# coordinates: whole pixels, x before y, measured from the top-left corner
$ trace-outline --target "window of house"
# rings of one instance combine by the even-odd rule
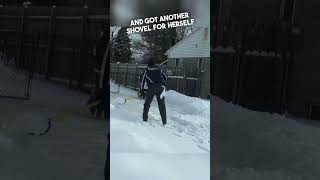
[[[202,68],[203,64],[203,59],[201,57],[198,61],[198,68]]]

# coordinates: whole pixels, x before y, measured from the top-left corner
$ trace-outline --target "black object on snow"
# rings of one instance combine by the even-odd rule
[[[52,124],[51,119],[48,119],[48,125],[46,129],[42,132],[29,132],[28,135],[35,136],[42,136],[48,133],[50,130],[52,126]]]

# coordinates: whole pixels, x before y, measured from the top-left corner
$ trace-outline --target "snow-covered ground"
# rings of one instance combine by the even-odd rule
[[[213,169],[215,178],[221,180],[313,180],[320,179],[320,127],[304,123],[306,120],[298,119],[292,119],[276,114],[252,111],[225,102],[218,98],[212,97],[211,102],[213,109],[212,117],[214,118],[214,127],[212,131],[214,138],[214,154]]]
[[[0,60],[0,72],[2,77],[0,83],[0,94],[4,96],[15,96],[24,97],[25,93],[26,85],[27,84],[26,72],[16,70],[12,59],[10,62],[7,66],[3,65],[1,58]],[[1,57],[1,53],[0,51],[0,55]]]
[[[144,101],[136,98],[136,92],[126,88],[120,87],[120,93],[110,93],[110,103],[111,119],[110,123],[111,139],[111,180],[125,180],[129,179],[136,180],[194,180],[198,179],[205,180],[210,180],[210,101],[185,96],[174,91],[168,91],[166,94],[166,104],[167,108],[168,124],[163,127],[155,97],[150,109],[148,123],[142,122],[142,113]],[[111,91],[116,92],[119,87],[111,82]],[[127,102],[123,104],[124,98],[128,98]]]
[[[0,180],[54,180],[58,179],[79,180],[99,180],[103,179],[105,157],[106,153],[107,133],[107,127],[104,120],[93,119],[88,112],[76,113],[71,116],[67,120],[54,122],[51,130],[46,136],[34,137],[26,135],[27,132],[42,129],[46,126],[47,118],[52,116],[67,109],[71,110],[83,107],[88,97],[88,95],[73,91],[64,86],[51,83],[40,77],[36,77],[33,82],[32,92],[32,96],[30,101],[3,98],[0,98]],[[0,60],[0,85],[11,95],[21,95],[19,88],[15,82],[22,75],[17,75],[13,80],[8,79],[8,75],[14,75],[14,72],[2,65]]]

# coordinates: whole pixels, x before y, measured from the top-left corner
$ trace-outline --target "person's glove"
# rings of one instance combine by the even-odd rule
[[[140,99],[142,95],[141,92],[141,91],[138,91],[137,95]]]

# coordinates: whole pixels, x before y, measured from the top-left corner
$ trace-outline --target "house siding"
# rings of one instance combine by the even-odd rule
[[[199,82],[198,80],[199,86],[199,95],[201,98],[205,98],[209,97],[210,91],[210,34],[210,30],[208,27],[208,33],[205,33],[205,28],[201,27],[182,40],[172,47],[165,53],[168,57],[167,67],[176,67],[176,59],[179,59],[179,63],[178,68],[182,68],[185,72],[188,77],[200,77]],[[202,61],[202,66],[199,70],[199,66],[198,64],[201,57]],[[208,36],[205,38],[205,34]]]
[[[204,28],[200,28],[181,41],[182,41],[180,46],[178,41],[178,43],[176,47],[175,46],[170,49],[167,54],[169,58],[181,58],[206,57],[210,57],[210,33],[208,33],[208,36],[206,40],[204,40]]]

